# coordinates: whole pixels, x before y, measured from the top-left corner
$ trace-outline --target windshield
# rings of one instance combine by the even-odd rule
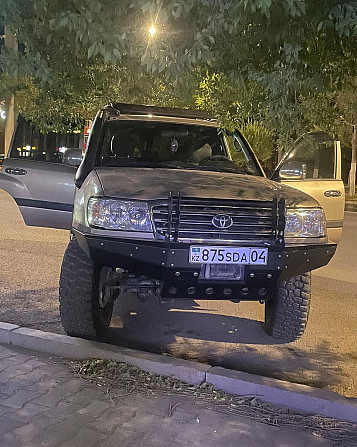
[[[109,121],[105,124],[99,162],[99,166],[133,166],[181,169],[211,170],[221,172],[230,172],[242,174],[261,175],[257,165],[238,133],[232,133],[215,127],[189,124],[175,124],[169,122],[125,121]]]

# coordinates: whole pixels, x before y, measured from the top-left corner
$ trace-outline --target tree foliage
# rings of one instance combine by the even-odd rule
[[[0,55],[0,64],[7,75],[17,79],[17,85],[9,84],[4,73],[0,83],[18,92],[18,103],[25,115],[35,120],[41,128],[62,126],[64,121],[81,119],[92,116],[95,109],[107,102],[117,100],[165,105],[196,106],[213,111],[224,124],[243,127],[253,122],[277,136],[280,147],[284,148],[300,133],[320,121],[323,126],[330,126],[327,113],[330,98],[343,89],[347,79],[356,78],[357,1],[314,0],[138,0],[1,0],[1,19],[27,50],[23,53],[8,49]],[[150,25],[156,25],[157,33],[152,37],[147,33]],[[327,107],[323,113],[318,112],[320,106]]]

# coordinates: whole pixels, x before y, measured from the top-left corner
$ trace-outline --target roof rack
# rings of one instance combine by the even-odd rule
[[[121,103],[114,103],[107,107],[109,109],[114,109],[119,110],[120,114],[141,115],[150,114],[162,116],[177,117],[183,118],[202,119],[212,120],[214,117],[205,111],[198,110],[186,109],[164,107],[150,106],[140,105]]]

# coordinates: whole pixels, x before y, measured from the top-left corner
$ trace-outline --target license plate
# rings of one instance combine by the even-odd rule
[[[189,263],[210,264],[232,264],[255,265],[267,265],[268,257],[268,248],[242,247],[229,247],[207,246],[191,246],[189,254]]]

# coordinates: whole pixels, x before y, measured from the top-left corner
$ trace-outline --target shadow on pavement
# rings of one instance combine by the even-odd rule
[[[264,331],[261,322],[252,319],[218,314],[213,303],[208,310],[193,300],[177,300],[173,303],[160,304],[155,302],[140,303],[134,295],[128,295],[116,303],[112,324],[105,342],[142,350],[159,353],[247,372],[320,387],[335,387],[347,379],[343,366],[344,362],[356,363],[356,357],[348,359],[334,351],[328,342],[321,342],[307,349],[299,347],[299,342],[287,344],[268,336]],[[58,309],[58,289],[54,287],[35,290],[2,291],[1,295],[0,320],[26,327],[58,333],[64,333],[60,320]]]
[[[270,337],[265,332],[261,322],[251,319],[210,313],[212,308],[208,311],[192,300],[177,300],[173,303],[160,304],[155,302],[141,303],[133,296],[128,295],[116,303],[112,324],[106,342],[137,349],[159,353],[247,372],[320,387],[336,385],[344,381],[345,374],[341,365],[346,359],[332,349],[328,342],[323,341],[308,350],[299,348],[299,342],[289,344]]]
[[[114,344],[117,339],[122,341],[128,337],[133,341],[145,345],[157,341],[161,345],[157,347],[157,352],[164,350],[179,337],[223,343],[240,343],[270,345],[275,344],[282,344],[279,340],[268,337],[264,331],[261,323],[252,319],[224,315],[213,313],[213,309],[206,309],[194,300],[186,299],[177,299],[173,302],[159,303],[153,300],[141,304],[134,295],[127,295],[116,302],[110,338]]]

